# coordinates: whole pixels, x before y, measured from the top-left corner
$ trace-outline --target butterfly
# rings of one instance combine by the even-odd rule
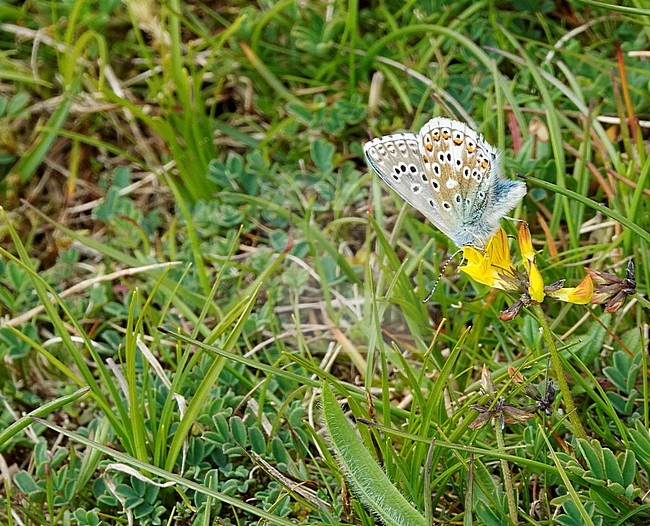
[[[526,183],[504,179],[500,168],[498,151],[485,141],[483,137],[464,123],[444,117],[435,117],[426,123],[418,133],[399,133],[374,139],[364,144],[364,152],[369,163],[387,185],[397,192],[401,197],[419,211],[458,247],[470,246],[482,248],[498,229],[500,219],[513,209],[526,194]]]

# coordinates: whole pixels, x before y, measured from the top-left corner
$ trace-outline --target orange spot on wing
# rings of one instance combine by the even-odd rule
[[[426,144],[425,147],[427,150],[427,151],[431,152],[433,150],[433,146],[430,144]]]

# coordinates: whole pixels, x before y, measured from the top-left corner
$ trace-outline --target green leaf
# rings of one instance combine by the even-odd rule
[[[250,427],[248,430],[249,438],[252,450],[261,455],[266,451],[266,443],[262,431],[257,427]]]
[[[637,472],[636,465],[636,457],[633,451],[628,450],[621,454],[618,459],[621,467],[623,481],[623,485],[627,486],[633,483]]]
[[[605,475],[600,457],[588,440],[582,439],[578,439],[578,446],[588,465],[589,469],[595,478],[600,480],[604,479],[604,475]]]
[[[606,448],[603,451],[603,458],[606,476],[608,480],[623,485],[623,475],[615,455],[610,449]]]
[[[635,424],[635,429],[630,429],[629,433],[631,441],[630,446],[637,455],[646,462],[646,464],[650,463],[650,434],[639,419]]]
[[[225,442],[228,440],[229,434],[228,423],[226,419],[223,414],[219,413],[220,414],[214,415],[213,419],[216,429],[219,434],[222,441]]]
[[[352,490],[373,514],[385,524],[391,526],[425,526],[425,519],[392,484],[384,472],[370,454],[345,416],[328,384],[324,384],[322,393],[323,401],[323,413],[326,427],[333,447]]]
[[[595,489],[589,489],[589,497],[592,499],[600,513],[601,514],[613,519],[618,518],[620,514],[609,505]]]
[[[30,499],[34,498],[38,494],[43,493],[43,490],[39,487],[35,481],[29,473],[25,471],[20,471],[14,476],[13,481],[16,485],[20,491],[24,493],[30,497]]]
[[[312,158],[315,164],[322,172],[327,173],[331,172],[333,168],[333,156],[336,148],[331,144],[319,139],[311,143],[310,149]]]
[[[274,458],[276,462],[281,463],[287,463],[288,459],[288,456],[285,445],[283,443],[278,437],[273,437],[271,444],[271,450]]]
[[[247,436],[246,427],[240,417],[235,416],[231,418],[230,424],[233,437],[237,443],[239,445],[243,447],[247,446]]]

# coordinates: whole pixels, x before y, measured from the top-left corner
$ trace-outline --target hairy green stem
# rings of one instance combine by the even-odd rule
[[[506,494],[508,505],[510,518],[513,524],[518,525],[518,515],[517,508],[514,496],[514,492],[510,470],[508,463],[505,459],[501,459],[500,462],[504,483],[504,489]],[[505,443],[503,435],[503,422],[502,418],[497,418],[493,419],[499,451],[502,453],[506,453]]]
[[[554,373],[560,389],[565,407],[574,433],[576,437],[586,439],[587,435],[578,414],[566,380],[560,354],[555,344],[551,330],[541,306],[534,301],[530,306],[537,318],[542,328],[542,336],[549,352]]]

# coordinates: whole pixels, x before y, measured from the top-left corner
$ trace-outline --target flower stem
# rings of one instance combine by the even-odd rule
[[[518,514],[514,494],[511,475],[507,460],[501,459],[500,462],[504,483],[504,489],[506,494],[508,505],[510,518],[513,524],[518,525]],[[493,421],[499,450],[502,454],[506,452],[503,434],[503,422],[501,418],[495,418]]]
[[[540,305],[533,302],[530,306],[537,318],[542,328],[542,335],[549,352],[555,376],[562,394],[563,401],[574,433],[578,438],[587,438],[587,435],[577,412],[565,375],[560,354],[555,344],[551,330],[544,313]]]

